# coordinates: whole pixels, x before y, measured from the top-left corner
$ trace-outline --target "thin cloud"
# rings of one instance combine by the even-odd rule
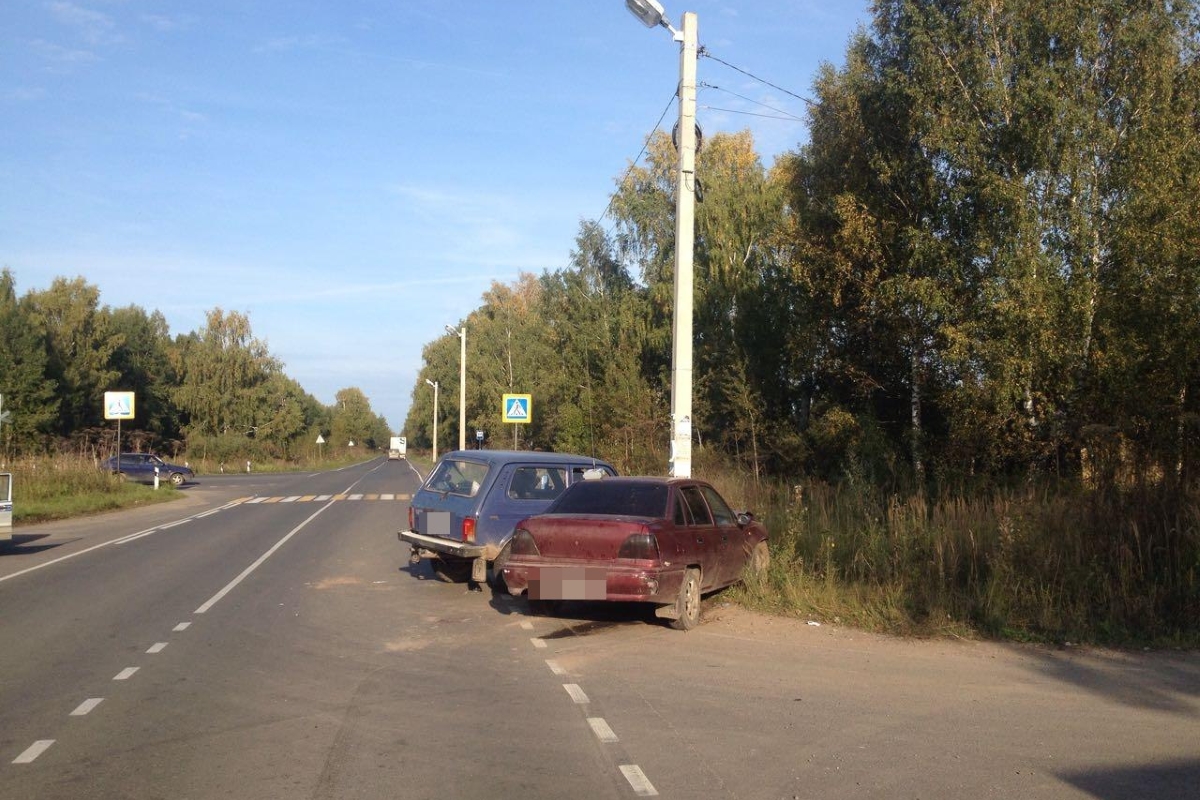
[[[121,36],[115,32],[115,23],[105,14],[74,3],[61,1],[51,3],[49,7],[54,17],[63,24],[75,28],[86,41],[94,45],[121,41]]]

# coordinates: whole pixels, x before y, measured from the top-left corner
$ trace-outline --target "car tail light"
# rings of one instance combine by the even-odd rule
[[[646,532],[629,536],[622,544],[618,553],[618,558],[623,559],[646,560],[659,560],[659,550],[655,536]]]
[[[526,529],[517,529],[511,540],[511,555],[536,556],[541,554],[532,535]]]
[[[408,509],[408,524],[409,530],[415,530],[415,515],[413,507],[410,505]]]
[[[476,519],[472,517],[463,518],[462,527],[462,542],[475,542]]]

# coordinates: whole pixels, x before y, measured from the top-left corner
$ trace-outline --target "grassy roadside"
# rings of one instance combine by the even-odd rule
[[[753,509],[769,528],[772,563],[767,575],[734,588],[728,596],[748,607],[765,612],[831,622],[897,635],[940,636],[1132,647],[1200,647],[1200,499],[1194,492],[1158,486],[1102,491],[1066,484],[1020,487],[938,497],[893,495],[869,486],[846,484],[835,486],[807,480],[791,485],[756,485],[744,475],[716,470],[706,476],[736,507]]]
[[[14,525],[29,524],[72,518],[114,510],[144,506],[179,499],[184,495],[164,480],[157,491],[151,486],[122,481],[103,472],[93,460],[72,456],[22,458],[0,468],[14,475]],[[360,456],[318,461],[294,462],[289,461],[252,463],[252,472],[279,473],[283,472],[334,469],[361,462]],[[205,474],[220,474],[220,464],[192,463],[200,481]],[[240,471],[226,465],[226,475],[244,470],[244,461]]]
[[[14,525],[29,524],[76,517],[113,510],[166,502],[183,496],[167,481],[156,491],[150,486],[124,482],[99,470],[89,459],[61,457],[24,459],[3,468],[13,473]]]

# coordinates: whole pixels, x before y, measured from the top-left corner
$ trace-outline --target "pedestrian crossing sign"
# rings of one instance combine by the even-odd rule
[[[529,423],[531,415],[531,394],[503,394],[502,413],[503,423]]]

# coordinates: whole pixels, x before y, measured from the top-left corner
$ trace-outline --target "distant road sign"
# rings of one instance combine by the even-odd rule
[[[526,424],[531,421],[531,394],[504,394],[502,409],[503,423],[511,423]]]
[[[135,392],[105,392],[104,399],[105,419],[110,420],[132,419],[135,415]]]

